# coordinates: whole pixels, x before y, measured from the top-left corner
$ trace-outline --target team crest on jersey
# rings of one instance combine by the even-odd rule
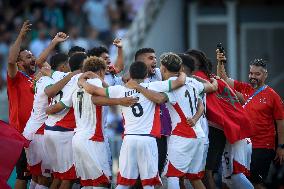
[[[221,94],[217,94],[217,96],[216,94],[217,98],[222,99],[229,103],[236,109],[235,103],[239,102],[237,98],[234,94],[232,94],[229,88],[225,86]]]

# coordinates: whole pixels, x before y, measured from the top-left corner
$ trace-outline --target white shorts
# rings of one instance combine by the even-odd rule
[[[227,141],[223,154],[222,159],[222,173],[224,178],[231,176],[233,174],[243,173],[247,176],[249,176],[250,164],[251,160],[252,148],[252,144],[249,138],[248,138],[237,141],[233,144],[231,144]]]
[[[126,135],[123,140],[120,152],[119,161],[119,172],[117,178],[117,184],[130,186],[135,184],[137,179],[139,175],[143,186],[152,186],[161,184],[161,180],[158,173],[158,151],[157,147],[156,138],[148,136],[130,135]]]
[[[34,134],[30,136],[31,141],[28,148],[25,149],[26,151],[27,162],[30,168],[30,171],[32,175],[37,175],[35,176],[44,175],[42,176],[50,177],[51,169],[50,162],[48,157],[46,153],[44,142],[44,136],[39,134]]]
[[[100,142],[89,140],[93,135],[81,132],[77,132],[74,136],[72,142],[73,149],[74,155],[74,159],[77,176],[80,178],[82,186],[97,186],[101,184],[109,184],[110,182],[111,172],[108,160],[108,155],[106,146],[105,142]]]
[[[54,178],[57,178],[63,180],[72,180],[77,178],[76,175],[74,163],[73,159],[72,140],[72,139],[74,135],[74,131],[64,131],[66,132],[57,131],[45,130],[44,137],[45,147],[50,160],[51,166],[53,173]]]
[[[165,167],[163,174],[168,177],[181,177],[185,176],[186,179],[192,180],[201,179],[204,175],[204,165],[203,159],[205,138],[187,138],[174,135],[169,136],[168,149],[168,161]]]

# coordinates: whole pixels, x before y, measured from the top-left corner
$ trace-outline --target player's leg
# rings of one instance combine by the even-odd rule
[[[226,139],[223,131],[215,128],[211,126],[209,126],[209,145],[206,162],[205,171],[205,177],[203,178],[203,182],[208,189],[214,189],[216,188],[214,179],[213,174],[213,170],[215,170],[217,168],[218,164],[221,160],[224,148],[226,143]]]
[[[150,186],[161,185],[161,180],[159,176],[158,167],[158,150],[156,140],[155,138],[148,136],[141,136],[137,137],[137,160],[140,177],[143,188],[145,188],[145,186]]]
[[[16,165],[16,172],[17,176],[16,178],[15,189],[26,189],[27,187],[28,180],[32,179],[31,178],[27,169],[27,161],[26,157],[25,150],[23,149],[19,159]]]
[[[58,189],[59,188],[61,184],[61,180],[56,178],[54,178],[53,177],[52,182],[50,186],[50,189]]]
[[[186,178],[189,179],[191,184],[194,189],[205,189],[205,187],[201,180],[203,178],[204,174],[204,161],[202,157],[203,157],[205,149],[205,145],[206,139],[205,137],[203,138],[188,139],[189,141],[189,148],[188,153],[189,151],[190,156],[192,156],[192,159],[189,165],[188,173],[186,174]]]
[[[129,187],[134,185],[139,175],[137,163],[137,153],[140,157],[144,153],[139,153],[139,152],[137,148],[137,140],[138,136],[126,135],[123,139],[122,145],[120,150],[119,161],[119,170],[117,178],[117,185],[120,187],[124,186]]]

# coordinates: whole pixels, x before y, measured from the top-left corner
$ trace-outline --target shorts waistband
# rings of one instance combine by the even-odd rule
[[[49,126],[45,125],[45,130],[58,131],[63,132],[74,131],[74,129],[65,128],[60,126]]]

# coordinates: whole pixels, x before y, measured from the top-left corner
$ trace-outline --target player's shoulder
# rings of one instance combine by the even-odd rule
[[[98,78],[93,78],[91,79],[87,79],[87,82],[90,84],[95,85],[99,85],[97,84],[102,85],[102,81]]]

